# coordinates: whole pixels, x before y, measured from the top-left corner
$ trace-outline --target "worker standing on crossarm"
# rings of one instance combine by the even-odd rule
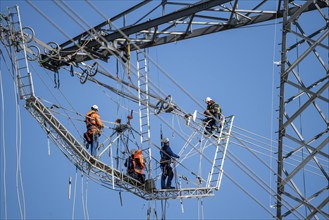
[[[209,97],[208,96],[205,100],[207,107],[206,111],[204,113],[205,117],[206,118],[202,120],[204,121],[206,125],[205,129],[206,129],[205,133],[208,134],[212,134],[213,131],[219,131],[218,121],[220,121],[222,115],[220,106]]]
[[[162,142],[162,147],[160,151],[160,155],[161,157],[160,162],[160,166],[162,170],[161,183],[161,188],[164,189],[175,189],[175,187],[171,186],[171,183],[174,176],[174,174],[171,166],[172,158],[176,158],[179,159],[180,157],[171,150],[169,143],[169,138],[164,138],[160,141]],[[167,178],[167,183],[166,181]]]
[[[91,108],[91,110],[86,114],[86,118],[85,119],[87,131],[84,135],[84,137],[86,140],[88,145],[87,146],[87,147],[90,146],[91,155],[95,157],[97,156],[98,140],[101,135],[102,130],[104,127],[104,126],[102,122],[98,113],[98,107],[97,105],[93,105]]]
[[[143,155],[141,149],[139,149],[134,153],[133,158],[134,158],[133,163],[134,167],[134,171],[137,175],[137,179],[142,183],[144,184],[145,182],[145,174],[143,174],[145,168],[145,164]]]
[[[125,167],[127,167],[127,174],[135,179],[136,179],[142,183],[143,185],[145,182],[145,174],[143,173],[145,168],[145,164],[143,155],[141,150],[139,149],[137,150],[133,149],[132,151],[131,149],[131,154],[126,160],[124,164]]]

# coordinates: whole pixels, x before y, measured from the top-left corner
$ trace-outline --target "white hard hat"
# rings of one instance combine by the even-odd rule
[[[164,137],[161,141],[164,143],[169,143],[169,138],[167,136],[165,139]]]
[[[212,100],[210,97],[207,97],[205,100],[206,103]]]
[[[131,152],[131,154],[135,154],[137,150],[136,149],[132,149]]]
[[[98,110],[98,106],[97,105],[93,105],[92,108],[94,110]]]

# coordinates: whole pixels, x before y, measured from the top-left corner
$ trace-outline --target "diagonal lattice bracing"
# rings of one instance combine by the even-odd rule
[[[319,1],[315,3],[316,10],[311,16],[301,11],[313,4],[313,1],[306,1],[298,10],[291,14],[285,13],[283,17],[282,47],[281,66],[280,99],[279,130],[278,181],[277,219],[289,218],[293,215],[307,219],[318,218],[328,218],[328,184],[329,180],[328,155],[328,124],[329,109],[328,88],[329,84],[328,77],[328,56],[329,52],[328,41],[329,30],[327,25],[328,11],[320,8]],[[294,207],[286,211],[282,205],[283,199]],[[313,174],[304,173],[306,167],[312,167]],[[306,25],[308,21],[312,21],[312,26]],[[288,0],[284,4],[288,9]],[[289,152],[283,156],[282,152]]]

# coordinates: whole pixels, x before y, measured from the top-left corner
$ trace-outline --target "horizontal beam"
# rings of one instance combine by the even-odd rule
[[[139,24],[126,26],[102,37],[102,41],[98,40],[91,40],[84,48],[93,48],[92,50],[99,48],[103,42],[112,42],[115,40],[121,39],[126,40],[129,35],[130,41],[135,43],[131,47],[131,51],[137,50],[139,48],[147,48],[175,42],[201,36],[219,32],[238,28],[249,25],[261,23],[283,17],[283,10],[276,12],[276,10],[268,11],[254,10],[235,10],[234,12],[226,9],[215,11],[218,13],[231,13],[231,18],[234,13],[246,11],[248,13],[248,19],[243,17],[239,20],[231,19],[229,24],[225,22],[228,19],[222,19],[222,23],[218,22],[217,18],[212,16],[214,21],[200,22],[198,24],[204,26],[192,31],[185,29],[185,31],[171,31],[172,26],[161,31],[158,27],[161,25],[175,23],[177,30],[184,25],[185,26],[198,21],[180,21],[180,19],[192,16],[198,17],[197,13],[206,11],[216,6],[222,5],[232,0],[212,0],[208,1],[203,1],[168,14]],[[96,30],[105,25],[111,25],[112,20],[108,18],[108,20],[75,37],[70,41],[68,41],[60,45],[61,50],[59,55],[62,57],[68,56],[81,49],[78,43],[69,47],[63,48],[69,44],[77,41],[88,34],[94,34]],[[318,9],[314,3],[301,8],[297,6],[292,6],[289,10],[289,15],[292,15],[297,12],[302,13]],[[136,40],[131,36],[137,33],[148,31],[154,36],[150,39],[145,39],[141,38]],[[74,55],[75,62],[83,62],[91,59],[91,57],[78,55]],[[144,5],[150,1],[144,1],[128,10],[125,12],[128,13]],[[321,1],[317,1],[317,4],[320,8],[327,7],[326,3]],[[67,64],[64,62],[60,62],[56,64],[60,67]],[[258,15],[251,17],[249,17],[250,12]],[[112,53],[107,53],[105,57],[109,57],[113,55]],[[124,50],[123,46],[119,46],[118,50]],[[111,19],[116,19],[121,16],[118,15]],[[152,32],[151,29],[156,30]]]
[[[196,4],[168,14],[149,21],[145,22],[135,25],[124,27],[118,30],[111,34],[103,37],[108,42],[137,33],[143,30],[146,30],[150,28],[156,27],[165,23],[185,17],[210,8],[220,5],[228,2],[232,0],[212,0],[203,2]],[[73,51],[81,49],[75,45],[71,47],[63,49],[60,55],[66,55],[68,51]],[[85,46],[88,47],[95,47],[100,46],[99,41],[92,41]]]

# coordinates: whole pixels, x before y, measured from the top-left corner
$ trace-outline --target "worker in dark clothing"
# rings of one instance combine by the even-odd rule
[[[220,106],[216,103],[209,97],[208,96],[205,100],[207,107],[206,111],[204,113],[205,117],[206,118],[202,120],[204,121],[206,126],[205,127],[206,131],[204,132],[207,134],[212,134],[213,131],[218,131],[221,125],[219,127],[217,122],[221,120],[221,110]]]
[[[98,139],[101,134],[102,130],[104,127],[103,123],[102,122],[98,113],[98,107],[97,105],[93,105],[91,108],[91,109],[86,115],[85,121],[86,123],[87,132],[85,133],[84,134],[84,138],[86,139],[87,143],[87,149],[90,145],[91,151],[91,155],[95,157],[97,156],[98,140]]]
[[[160,166],[162,170],[161,183],[161,188],[164,189],[173,189],[176,187],[172,187],[171,184],[174,174],[171,165],[172,159],[173,157],[179,159],[179,156],[174,153],[171,149],[169,145],[169,139],[167,138],[165,138],[161,140],[162,143],[162,147],[160,153],[161,158],[160,162]],[[167,183],[166,181],[167,178]]]
[[[133,162],[134,158],[134,154],[136,150],[132,149],[134,150],[131,150],[131,156],[130,154],[128,158],[126,158],[124,165],[126,168],[127,166],[127,173],[128,175],[133,177],[135,172],[134,171],[134,167]]]

